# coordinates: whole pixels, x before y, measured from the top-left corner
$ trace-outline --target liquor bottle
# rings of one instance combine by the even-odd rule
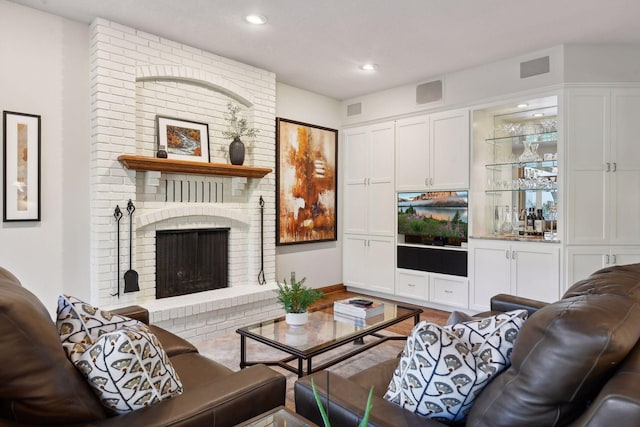
[[[536,221],[537,221],[536,229],[536,233],[539,237],[544,235],[545,227],[546,227],[545,220],[542,213],[542,209],[537,209],[537,217]]]
[[[543,224],[542,211],[541,209],[537,209],[537,213],[534,217],[534,235],[538,236],[542,236],[543,232]]]
[[[525,235],[525,230],[526,218],[525,209],[521,209],[520,211],[518,223],[518,234],[522,236]]]
[[[527,216],[525,232],[525,235],[533,235],[534,233],[534,220],[535,214],[534,216],[533,208],[529,208]]]

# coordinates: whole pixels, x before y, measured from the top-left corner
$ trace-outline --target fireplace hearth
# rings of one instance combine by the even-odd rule
[[[156,299],[189,294],[228,287],[228,254],[229,228],[215,228],[211,229],[165,230],[156,232]]]

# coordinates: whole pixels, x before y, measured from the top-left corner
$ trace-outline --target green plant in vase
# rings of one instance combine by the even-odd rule
[[[320,412],[324,423],[324,427],[331,427],[331,425],[327,414],[322,404],[313,379],[311,379],[311,384],[313,393]],[[373,386],[369,393],[362,420],[358,425],[358,427],[368,427],[370,412],[372,408]],[[328,385],[327,388],[328,391]]]
[[[319,300],[325,298],[325,295],[319,290],[303,286],[306,278],[297,281],[292,276],[290,286],[284,278],[283,283],[277,283],[278,289],[275,291],[277,295],[277,300],[283,307],[287,315],[287,323],[294,325],[300,325],[306,323],[307,308]],[[304,316],[291,316],[289,315],[301,314]]]

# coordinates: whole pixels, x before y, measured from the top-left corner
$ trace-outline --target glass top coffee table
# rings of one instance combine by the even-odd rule
[[[413,318],[414,324],[418,323],[422,310],[384,302],[384,314],[364,319],[334,316],[333,306],[309,313],[309,321],[303,326],[292,326],[286,323],[283,318],[266,321],[240,328],[236,331],[241,337],[241,368],[256,364],[276,365],[295,373],[300,377],[329,367],[367,350],[388,340],[405,340],[406,336],[397,336],[383,335],[378,332],[400,322]],[[290,355],[280,360],[247,360],[246,338],[260,342]],[[356,344],[353,349],[333,357],[314,367],[311,362],[314,357],[349,343]],[[371,335],[375,339],[365,344],[363,338]],[[297,359],[297,366],[290,364]],[[306,369],[302,366],[306,360]]]

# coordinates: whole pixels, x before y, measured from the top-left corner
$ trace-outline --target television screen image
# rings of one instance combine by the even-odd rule
[[[398,214],[398,234],[404,239],[404,243],[413,243],[433,245],[449,245],[458,246],[467,241],[468,233],[468,191],[441,191],[439,192],[405,192],[397,194]]]

